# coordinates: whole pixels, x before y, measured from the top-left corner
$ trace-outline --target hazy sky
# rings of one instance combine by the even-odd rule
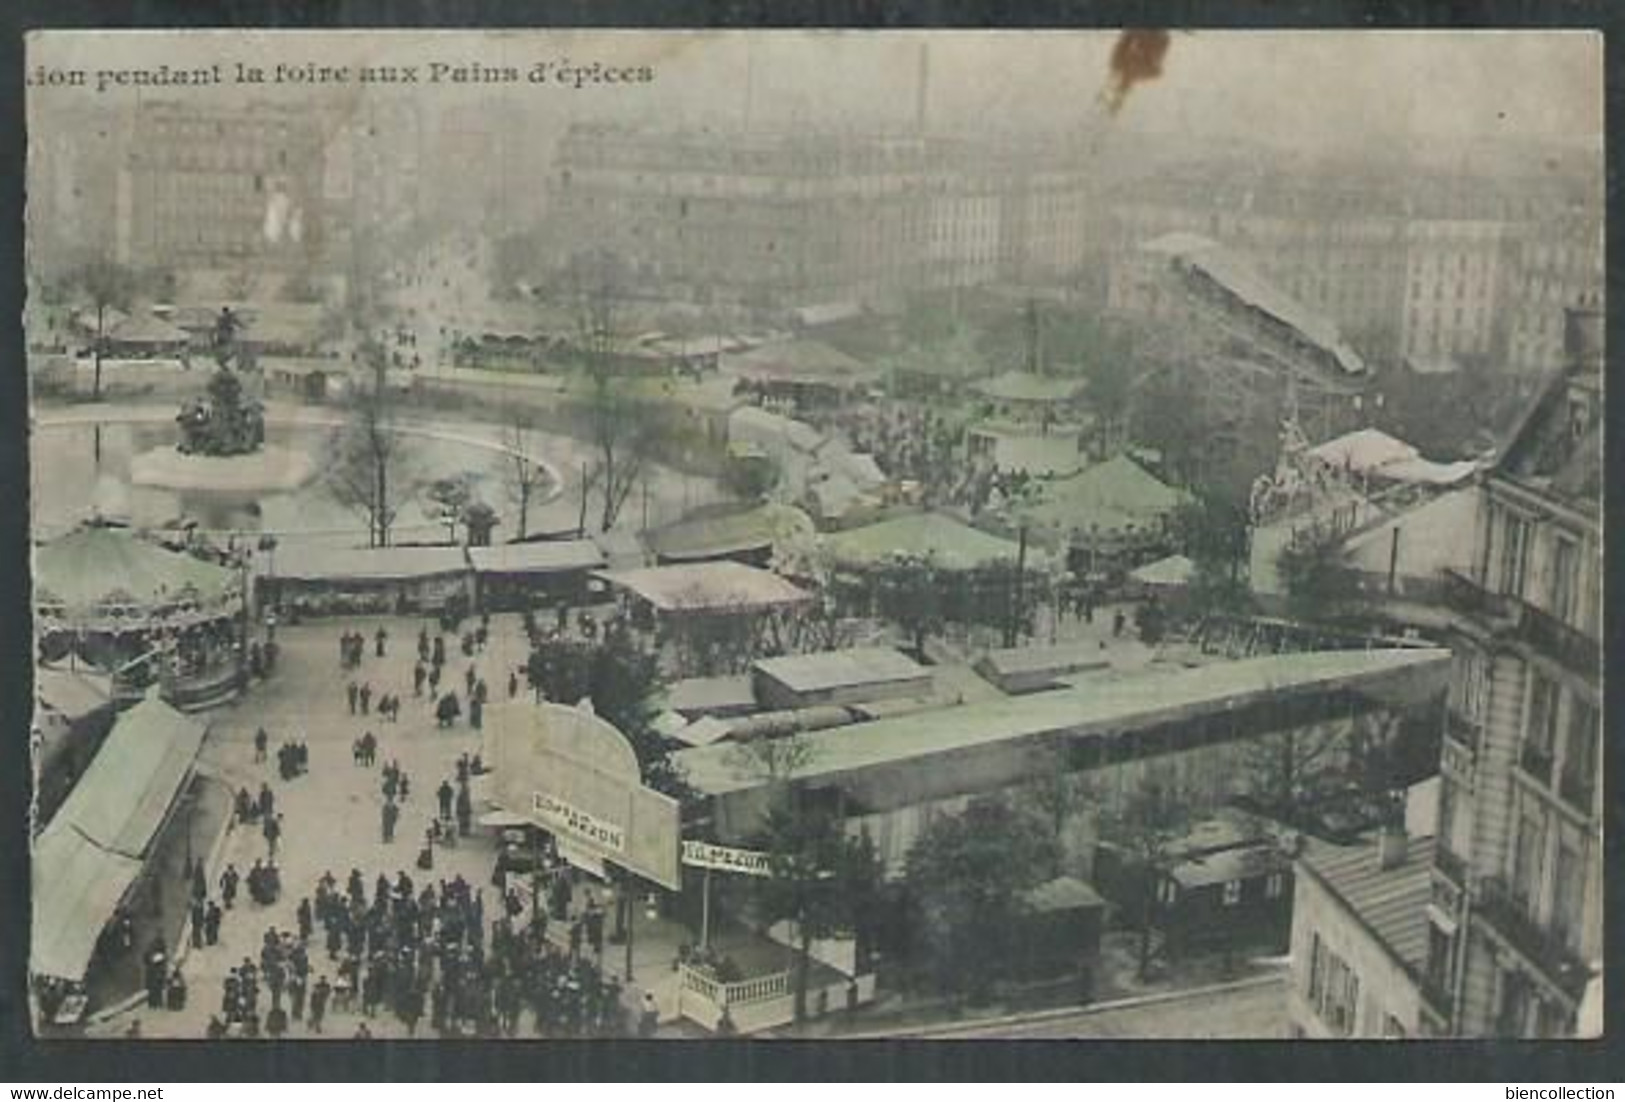
[[[756,126],[795,122],[869,129],[903,127],[913,118],[920,43],[929,43],[931,125],[946,130],[980,127],[1052,129],[1105,123],[1101,104],[1113,32],[386,32],[187,32],[41,33],[29,41],[29,64],[96,69],[219,62],[358,64],[509,64],[525,70],[538,61],[655,66],[654,84],[573,91],[524,84],[502,88],[501,95],[555,118],[612,117],[669,124],[738,127],[749,110]],[[1111,126],[1129,133],[1145,130],[1274,141],[1313,152],[1356,151],[1366,142],[1600,137],[1603,111],[1601,36],[1578,32],[1201,32],[1175,33],[1161,80],[1137,87]],[[30,107],[41,124],[56,104],[109,105],[134,100],[136,90],[30,89]],[[380,89],[384,95],[429,96],[447,104],[494,92],[492,86],[423,85]],[[148,97],[237,96],[240,89],[143,90]],[[314,94],[306,87],[286,86],[255,93],[297,98]]]

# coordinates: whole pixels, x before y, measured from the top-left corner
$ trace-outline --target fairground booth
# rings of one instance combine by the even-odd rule
[[[394,546],[368,549],[312,547],[297,555],[283,554],[270,561],[258,580],[261,603],[296,622],[300,617],[362,613],[397,614],[439,612],[455,601],[470,601],[473,574],[462,546]]]
[[[182,707],[198,707],[231,697],[239,691],[244,668],[242,646],[247,614],[247,567],[211,561],[187,551],[172,550],[127,527],[97,519],[35,548],[34,597],[39,662],[53,668],[87,667],[114,676],[114,692],[122,697],[161,682],[166,699]]]
[[[152,689],[144,699],[121,714],[94,759],[35,840],[32,855],[32,919],[29,966],[39,1021],[48,1029],[72,1029],[89,1017],[116,1010],[141,995],[155,950],[173,959],[187,914],[188,866],[206,857],[223,834],[230,798],[222,786],[195,773],[195,762],[207,728],[165,704]]]
[[[873,976],[858,974],[852,941],[815,943],[803,971],[792,930],[761,929],[739,914],[728,913],[720,902],[727,882],[738,888],[771,873],[768,855],[745,846],[723,846],[707,841],[705,823],[683,822],[679,801],[644,784],[632,742],[584,703],[574,707],[551,703],[494,706],[486,722],[484,756],[491,769],[485,792],[492,805],[481,821],[521,838],[527,831],[538,855],[551,853],[594,898],[609,898],[610,943],[626,956],[623,972],[654,996],[666,1015],[678,1015],[708,1030],[731,1028],[745,1034],[788,1024],[795,1018],[796,976],[806,974],[809,1011],[815,1013],[873,997]],[[556,883],[560,871],[541,856],[531,868],[532,893],[542,896]]]

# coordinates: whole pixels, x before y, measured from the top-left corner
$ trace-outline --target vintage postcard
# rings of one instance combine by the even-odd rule
[[[1564,32],[246,32],[37,32],[27,39],[27,302],[35,708],[29,1006],[37,1036],[126,1039],[947,1038],[1564,1038],[1600,1032],[1603,911],[1600,576],[1604,189],[1601,35]]]

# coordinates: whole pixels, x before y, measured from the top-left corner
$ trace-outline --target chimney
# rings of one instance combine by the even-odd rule
[[[1603,354],[1605,335],[1605,315],[1597,303],[1587,296],[1576,306],[1565,310],[1564,352],[1569,361],[1581,364],[1600,364]]]
[[[1386,871],[1401,867],[1408,857],[1408,835],[1403,826],[1396,825],[1383,827],[1379,832],[1377,841],[1379,866],[1381,870]]]

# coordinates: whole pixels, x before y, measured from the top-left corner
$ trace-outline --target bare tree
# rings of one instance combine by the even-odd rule
[[[518,509],[517,540],[522,541],[527,537],[529,508],[532,501],[545,487],[548,477],[546,469],[531,459],[533,430],[534,426],[531,417],[522,410],[511,410],[503,435],[503,442],[510,460],[504,470],[504,480],[510,498]]]
[[[89,260],[73,274],[72,281],[78,293],[94,311],[95,326],[93,352],[94,371],[92,399],[99,400],[101,396],[104,359],[108,344],[107,315],[110,310],[122,310],[128,307],[136,289],[136,278],[131,270],[113,260],[103,257]]]
[[[601,530],[611,529],[642,474],[656,424],[629,389],[617,369],[620,336],[618,326],[624,284],[615,258],[602,253],[580,258],[571,268],[577,323],[577,350],[586,378],[587,427],[597,454],[588,477],[589,485],[597,487],[602,496]]]
[[[363,349],[363,357],[369,361],[367,379],[358,378],[352,388],[347,423],[341,431],[334,460],[327,476],[335,498],[368,519],[369,547],[388,546],[400,491],[401,438],[395,430],[394,403],[388,391],[382,350],[370,344]]]

